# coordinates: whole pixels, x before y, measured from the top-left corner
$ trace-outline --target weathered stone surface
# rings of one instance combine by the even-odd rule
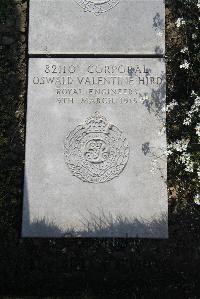
[[[79,53],[83,54],[88,53],[121,54],[163,54],[165,50],[165,38],[164,34],[165,20],[165,11],[164,0],[94,0],[90,1],[86,0],[30,0],[30,7],[29,38],[29,54],[56,54]]]
[[[98,237],[102,236],[107,237],[148,237],[163,238],[167,237],[167,200],[166,173],[166,156],[165,111],[165,63],[162,59],[104,58],[60,58],[44,59],[30,59],[29,64],[26,153],[24,196],[23,236],[59,237],[64,236]]]

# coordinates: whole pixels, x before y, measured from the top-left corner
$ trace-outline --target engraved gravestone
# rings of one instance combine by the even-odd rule
[[[164,13],[164,0],[108,0],[106,1],[98,0],[32,0],[30,2],[29,39],[29,53],[32,54],[130,54],[161,54],[165,52],[164,24],[165,24]]]
[[[22,237],[125,237],[168,238],[167,213],[167,189],[166,185],[167,171],[165,119],[165,63],[162,57],[143,58],[125,57],[126,53],[152,54],[158,42],[155,23],[163,26],[164,12],[164,1],[108,0],[68,0],[30,0],[30,18],[29,51],[32,55],[29,59],[27,109],[26,154]],[[141,29],[140,35],[135,35],[134,26],[138,27],[135,18],[142,24],[145,18],[149,27],[150,18],[153,26],[148,30],[145,24]],[[85,52],[99,54],[98,57],[84,57]],[[164,52],[164,38],[160,36],[160,46]],[[46,53],[53,53],[53,57],[40,57]],[[132,15],[128,28],[126,15]],[[44,20],[39,29],[34,26]],[[63,25],[58,36],[58,29],[61,22]],[[116,18],[120,26],[120,30],[116,27]],[[149,8],[148,13],[144,11],[145,5]],[[118,58],[109,55],[119,53]],[[72,57],[63,57],[70,52]],[[74,57],[81,52],[83,57]],[[74,18],[80,18],[80,25]],[[122,36],[122,45],[118,42]],[[118,32],[119,39],[113,31]],[[133,29],[133,37],[129,35]],[[142,45],[141,40],[147,44]]]

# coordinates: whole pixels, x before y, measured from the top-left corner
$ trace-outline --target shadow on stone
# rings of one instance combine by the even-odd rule
[[[165,27],[165,22],[163,18],[161,17],[160,13],[156,13],[155,17],[153,19],[153,28],[155,28],[155,30],[159,32],[160,30],[161,32],[164,31]]]
[[[49,221],[44,218],[40,220],[35,220],[30,224],[28,228],[29,234],[32,237],[52,237],[52,238],[61,236],[63,233],[61,229],[59,229],[59,227],[55,225],[55,223]]]
[[[68,238],[92,238],[141,238],[162,238],[164,239],[168,237],[167,227],[168,225],[168,220],[166,215],[163,215],[159,218],[155,218],[150,221],[141,220],[134,218],[132,219],[120,216],[114,218],[111,214],[105,214],[102,210],[100,215],[96,215],[88,211],[88,218],[84,217],[83,216],[81,221],[83,229],[78,231],[76,228],[71,228],[64,230],[57,226],[54,222],[44,218],[43,219],[33,220],[26,229],[26,234],[30,237],[48,237],[55,238],[59,237]]]
[[[160,119],[164,124],[165,122],[165,117],[163,113],[165,108],[166,102],[166,77],[165,73],[162,73],[160,78],[161,82],[159,88],[153,89],[152,88],[151,97],[148,97],[148,95],[146,93],[143,97],[142,93],[140,96],[143,100],[142,102],[143,106],[147,109],[149,113],[154,113],[154,115]]]
[[[151,96],[155,104],[155,111],[157,115],[159,115],[161,111],[162,113],[164,108],[165,108],[166,102],[166,75],[164,72],[161,77],[162,81],[162,83],[158,89],[153,89],[152,92]]]

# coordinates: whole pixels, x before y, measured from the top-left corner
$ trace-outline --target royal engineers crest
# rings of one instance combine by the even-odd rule
[[[65,148],[65,161],[72,174],[85,182],[94,183],[103,183],[111,180],[118,176],[124,169],[128,161],[129,155],[129,147],[126,139],[121,131],[115,126],[107,122],[107,119],[97,112],[95,114],[87,119],[84,124],[78,126],[66,137],[64,146]]]
[[[98,16],[99,15],[108,11],[118,4],[119,2],[119,0],[75,0],[75,2],[76,2],[83,8],[85,12],[89,12],[93,13]]]

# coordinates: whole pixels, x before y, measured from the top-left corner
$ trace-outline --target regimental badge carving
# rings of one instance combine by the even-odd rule
[[[106,12],[111,9],[118,4],[120,0],[75,0],[75,2],[76,2],[83,8],[85,12],[89,12],[93,13],[98,16],[99,15]]]
[[[64,146],[65,148],[65,161],[72,174],[85,182],[92,183],[103,183],[111,180],[120,175],[120,174],[124,169],[128,161],[129,155],[129,148],[127,140],[121,131],[117,127],[112,124],[108,123],[107,119],[97,112],[95,114],[87,119],[83,125],[79,125],[66,137]]]

